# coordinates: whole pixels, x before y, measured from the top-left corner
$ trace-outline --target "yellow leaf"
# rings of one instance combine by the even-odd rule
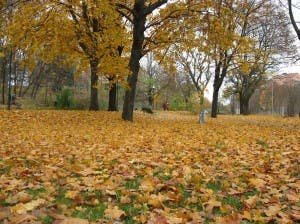
[[[73,199],[78,195],[79,191],[67,191],[65,195],[66,199],[67,198]]]
[[[264,180],[257,178],[250,178],[249,181],[250,184],[256,187],[260,188],[264,186],[265,186],[266,182]]]
[[[153,192],[155,189],[155,185],[156,185],[153,179],[149,178],[147,178],[143,180],[140,187],[143,191],[149,192]]]
[[[246,219],[250,221],[251,221],[251,215],[248,211],[244,211],[243,214],[242,218]]]
[[[213,209],[217,207],[221,207],[222,205],[222,203],[213,199],[212,199],[206,203],[207,205],[208,206],[204,209],[209,213],[212,213]]]
[[[118,206],[116,206],[112,208],[107,208],[105,211],[105,215],[107,218],[114,219],[119,219],[126,214],[125,213],[125,212],[119,209]]]

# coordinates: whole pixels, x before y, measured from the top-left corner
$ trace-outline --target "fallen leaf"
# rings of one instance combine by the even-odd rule
[[[113,208],[107,208],[105,211],[105,216],[109,218],[114,220],[115,219],[119,219],[126,214],[125,213],[125,212],[119,209],[118,206],[114,206]]]
[[[205,209],[208,213],[212,213],[214,208],[221,207],[222,205],[222,203],[218,201],[214,200],[211,200],[207,202],[206,205],[207,205]]]
[[[249,181],[250,184],[258,188],[260,188],[264,186],[265,186],[266,182],[264,180],[257,178],[250,178]]]
[[[155,184],[154,180],[150,178],[147,178],[145,179],[141,182],[140,189],[147,192],[153,192],[155,189],[156,184]]]
[[[281,207],[279,205],[275,205],[273,206],[269,206],[269,208],[263,212],[269,217],[270,217],[274,216],[278,214],[279,211],[280,213]]]

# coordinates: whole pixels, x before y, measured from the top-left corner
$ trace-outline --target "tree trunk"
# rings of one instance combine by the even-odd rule
[[[249,103],[250,97],[240,95],[240,114],[247,115],[249,115],[250,114],[249,109]]]
[[[143,55],[142,51],[143,47],[145,26],[146,18],[146,16],[143,11],[144,11],[143,8],[138,8],[142,6],[139,6],[135,5],[136,18],[134,19],[133,24],[134,22],[133,35],[133,41],[131,50],[131,54],[129,63],[129,67],[132,74],[128,76],[127,80],[129,87],[128,91],[126,89],[125,95],[122,115],[122,119],[129,121],[133,121],[134,99],[135,101],[136,86],[138,78],[138,75],[140,67],[140,62],[139,62]],[[144,7],[143,4],[142,7]]]
[[[15,95],[17,95],[17,83],[18,85],[17,80],[18,80],[17,73],[17,65],[18,64],[14,63],[14,90],[13,90]]]
[[[218,107],[218,100],[219,92],[219,88],[214,88],[213,93],[212,107],[211,116],[212,118],[216,118],[217,117]]]
[[[218,104],[219,90],[227,73],[229,59],[227,63],[226,62],[222,63],[222,62],[217,63],[215,70],[215,73],[213,87],[213,94],[212,107],[211,116],[212,118],[216,118],[217,117],[218,109]]]
[[[90,105],[89,110],[93,110],[95,111],[99,110],[98,95],[98,82],[97,69],[99,62],[99,60],[97,59],[92,59],[94,60],[90,60],[91,78],[91,84],[90,89],[91,93],[90,98]]]
[[[117,89],[117,82],[115,81],[113,82],[114,77],[110,77],[112,78],[109,78],[110,86],[109,94],[109,98],[108,111],[118,111],[118,103],[117,96],[118,98]],[[117,51],[118,49],[118,56],[121,57],[123,52],[124,46],[118,46]]]
[[[6,60],[3,60],[2,69],[2,76],[3,74],[2,79],[2,104],[5,104],[5,95],[6,79]]]
[[[114,80],[113,79],[109,79],[110,84],[109,97],[108,111],[118,111],[117,98],[117,83],[112,81]],[[114,83],[111,83],[112,82]]]
[[[12,50],[11,48],[10,54],[9,69],[8,87],[8,105],[7,109],[10,110],[11,108],[11,97],[12,99],[11,92],[11,88],[12,72],[12,67],[13,55]]]

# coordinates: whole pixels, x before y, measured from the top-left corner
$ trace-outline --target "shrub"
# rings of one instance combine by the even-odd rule
[[[59,109],[71,109],[74,105],[75,104],[74,99],[73,93],[71,89],[65,89],[56,95],[56,99],[54,103],[55,107]]]

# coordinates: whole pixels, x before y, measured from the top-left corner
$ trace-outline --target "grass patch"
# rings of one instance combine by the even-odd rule
[[[256,139],[256,144],[260,145],[265,148],[268,148],[268,145],[263,141],[258,139],[257,141]]]
[[[201,201],[198,200],[196,203],[190,203],[189,205],[190,209],[194,209],[198,211],[203,211],[203,209],[204,209],[202,204]]]
[[[55,221],[54,220],[51,216],[47,215],[40,217],[38,217],[38,220],[43,224],[51,224]]]
[[[140,181],[141,177],[137,177],[133,179],[126,179],[126,181],[124,185],[125,188],[129,190],[131,189],[138,190],[140,185]]]
[[[168,180],[172,179],[172,178],[171,174],[165,171],[164,169],[160,168],[152,175],[155,176],[159,179],[164,181],[168,181]]]
[[[84,207],[83,210],[77,211],[74,212],[72,216],[78,218],[91,220],[89,221],[96,221],[100,219],[104,218],[106,206],[102,203],[95,207],[89,206]]]
[[[210,181],[206,184],[206,188],[209,189],[213,190],[215,193],[221,191],[222,189],[222,185],[220,181]]]
[[[72,206],[73,205],[73,201],[70,199],[65,197],[65,195],[66,191],[64,190],[58,190],[57,195],[55,199],[55,202],[58,204],[64,204],[68,206]]]
[[[25,191],[33,197],[33,199],[39,198],[37,197],[41,196],[39,195],[47,192],[44,188],[38,188],[36,189],[28,189]]]
[[[259,193],[260,192],[256,189],[253,189],[255,190],[245,192],[243,195],[248,198],[248,197],[258,195]]]
[[[240,211],[243,207],[243,203],[241,202],[240,198],[233,196],[229,195],[229,196],[221,198],[219,198],[219,202],[220,201],[225,204],[227,204],[235,208]]]
[[[135,206],[135,204],[134,203],[130,203],[130,204],[121,205],[119,206],[121,210],[123,210],[128,217],[131,217],[139,215],[144,209],[143,207],[139,207]]]

